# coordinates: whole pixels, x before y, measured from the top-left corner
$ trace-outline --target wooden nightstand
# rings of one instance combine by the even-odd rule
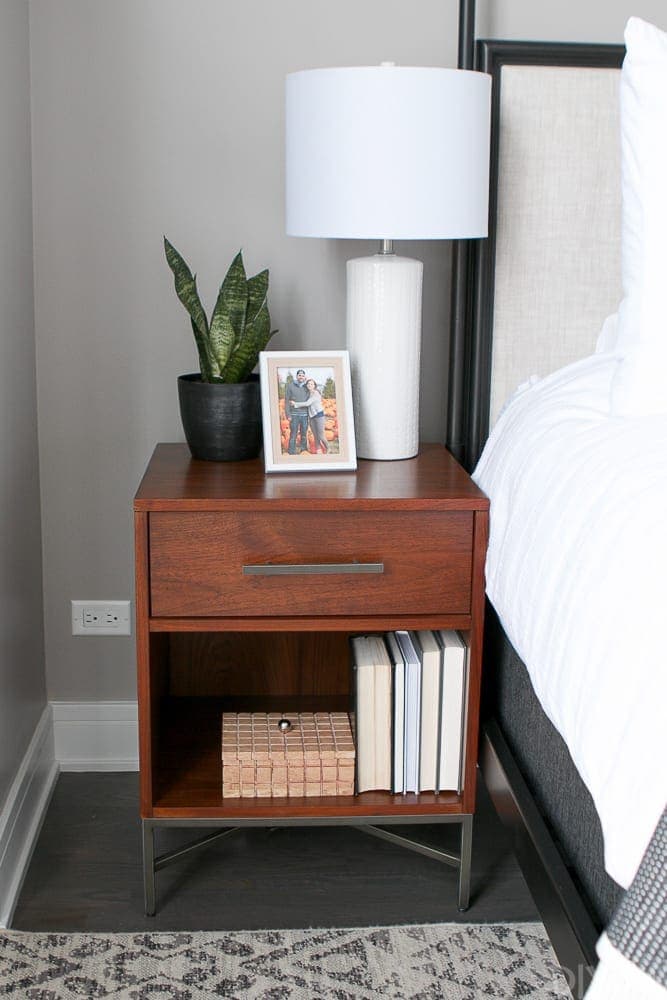
[[[155,872],[174,856],[155,857],[154,830],[161,825],[219,827],[223,834],[236,827],[347,823],[459,866],[459,908],[468,906],[472,827],[475,798],[484,590],[484,566],[488,529],[488,501],[442,445],[423,445],[418,458],[397,462],[361,461],[357,472],[265,475],[262,462],[212,463],[192,460],[185,444],[162,444],[157,446],[135,498],[136,564],[136,615],[141,789],[146,913],[155,913]],[[470,647],[465,773],[462,793],[393,794],[381,791],[341,797],[222,800],[220,730],[222,711],[347,711],[350,707],[349,637],[356,632],[449,627],[465,631]],[[375,827],[401,823],[458,822],[462,827],[460,857],[437,852]]]

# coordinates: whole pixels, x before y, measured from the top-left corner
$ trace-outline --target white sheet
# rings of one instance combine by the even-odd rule
[[[604,933],[596,945],[600,961],[597,967],[590,986],[585,995],[585,1000],[665,1000],[667,992],[660,984],[627,959],[612,945]]]
[[[473,477],[491,499],[490,540],[487,563],[487,592],[510,639],[526,665],[543,708],[564,739],[597,807],[603,831],[607,871],[620,885],[629,886],[667,799],[666,736],[667,714],[667,416],[628,419],[608,415],[610,385],[618,360],[607,353],[589,357],[519,389],[497,422]]]

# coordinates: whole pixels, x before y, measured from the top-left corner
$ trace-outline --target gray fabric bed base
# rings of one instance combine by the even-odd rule
[[[507,639],[492,608],[487,605],[487,633],[485,643],[485,681],[484,706],[485,714],[496,717],[512,754],[568,868],[582,888],[594,922],[599,929],[607,926],[624,892],[606,873],[603,862],[603,844],[600,824],[593,802],[574,765],[564,742],[543,711],[533,690],[526,668]]]

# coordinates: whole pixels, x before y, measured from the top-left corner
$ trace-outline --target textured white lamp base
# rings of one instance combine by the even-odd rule
[[[423,266],[420,261],[391,254],[379,254],[347,261],[347,345],[350,356],[357,452],[358,457],[379,460],[399,460],[413,457],[418,453],[419,433],[419,401],[422,285]]]

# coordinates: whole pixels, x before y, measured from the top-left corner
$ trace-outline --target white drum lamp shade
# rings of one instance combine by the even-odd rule
[[[286,103],[286,228],[289,236],[392,240],[453,239],[487,235],[489,158],[490,76],[476,72],[448,69],[387,66],[302,71],[287,76]],[[358,456],[367,458],[394,459],[413,457],[418,451],[419,365],[421,335],[421,262],[384,253],[348,262],[347,344],[351,360]]]

